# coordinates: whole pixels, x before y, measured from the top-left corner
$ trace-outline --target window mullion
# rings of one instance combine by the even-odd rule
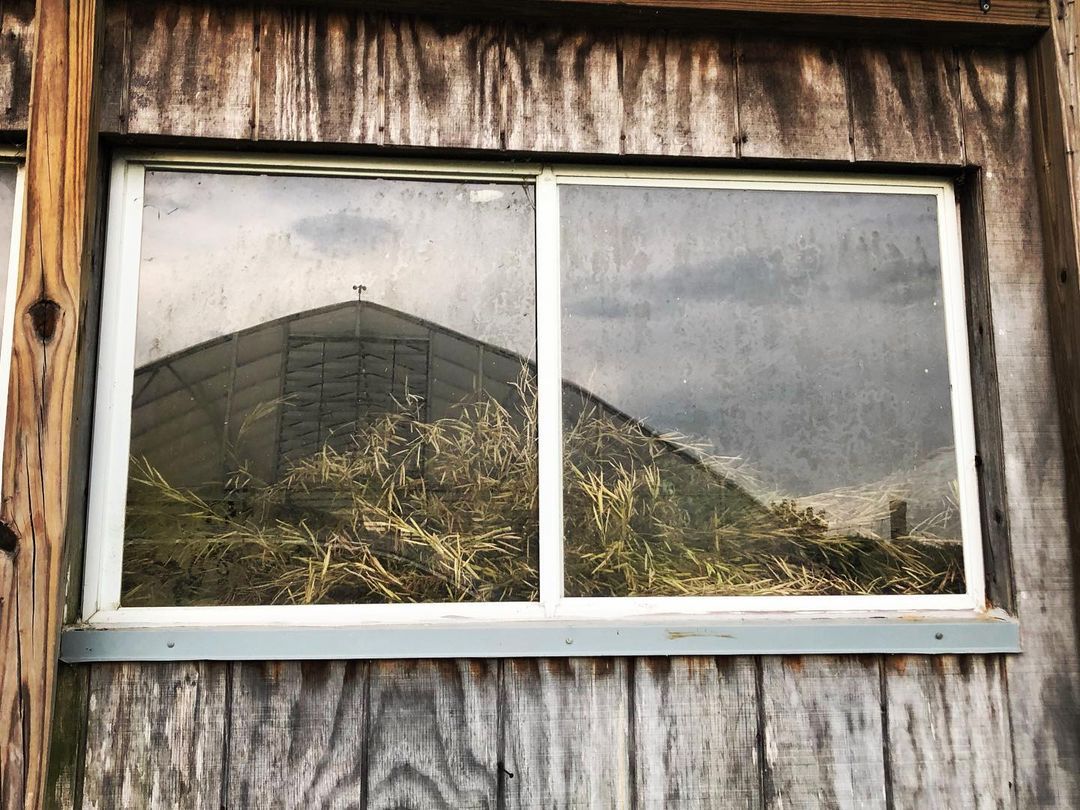
[[[540,599],[548,616],[552,615],[563,596],[562,480],[561,375],[559,233],[559,210],[558,189],[554,173],[546,167],[537,179],[536,204],[537,341],[539,533],[539,561]]]

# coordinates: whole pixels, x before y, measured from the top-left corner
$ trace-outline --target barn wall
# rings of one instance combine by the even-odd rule
[[[461,24],[381,13],[270,6],[121,2],[106,4],[100,129],[117,140],[222,139],[276,148],[286,143],[620,156],[742,160],[976,166],[986,240],[971,246],[985,256],[993,350],[985,374],[996,374],[1005,460],[1001,504],[990,505],[990,526],[1008,527],[1025,652],[1018,656],[896,656],[267,663],[113,664],[62,669],[54,765],[56,806],[93,808],[434,807],[1064,807],[1080,805],[1080,680],[1065,513],[1063,464],[1047,331],[1040,234],[1023,54],[1004,51],[655,31],[590,30],[519,23]],[[23,1],[0,4],[0,130],[25,127],[27,53],[33,26]]]

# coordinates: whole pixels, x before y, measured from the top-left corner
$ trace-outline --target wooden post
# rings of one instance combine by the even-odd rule
[[[66,584],[64,556],[76,380],[76,359],[89,253],[89,206],[96,169],[96,124],[93,101],[96,29],[100,0],[36,0],[36,25],[26,162],[26,201],[14,329],[12,367],[3,467],[3,506],[0,515],[0,784],[0,808],[40,808],[43,796],[56,675],[58,643]]]

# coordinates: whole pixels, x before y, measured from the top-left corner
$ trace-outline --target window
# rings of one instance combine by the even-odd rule
[[[638,619],[772,613],[861,615],[868,611],[981,611],[984,607],[969,369],[956,210],[950,183],[934,179],[639,170],[549,166],[172,155],[131,155],[116,161],[112,177],[83,613],[90,625],[108,627],[275,625],[557,627],[594,620],[600,630]]]
[[[10,378],[13,327],[17,288],[21,224],[23,192],[23,174],[22,165],[13,151],[0,149],[0,402],[6,403]],[[4,438],[7,412],[6,407],[0,410],[0,442]]]

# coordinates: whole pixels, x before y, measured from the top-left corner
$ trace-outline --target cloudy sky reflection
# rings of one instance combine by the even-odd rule
[[[365,285],[364,297],[527,356],[534,356],[534,236],[531,189],[519,185],[346,178],[207,174],[157,171],[147,172],[136,352],[137,367],[201,342],[286,315],[355,298],[354,285]]]
[[[707,442],[721,455],[742,456],[771,483],[794,495],[868,483],[926,463],[953,443],[934,197],[909,195],[613,188],[590,186],[561,189],[564,376],[659,430],[677,430]],[[535,356],[533,195],[531,188],[508,184],[152,172],[147,173],[136,355],[137,367],[216,337],[311,308],[351,300],[359,283],[368,299],[523,355]]]
[[[953,441],[934,197],[926,196],[831,193],[651,189],[584,186],[561,191],[562,241],[563,360],[565,376],[661,430],[676,430],[711,444],[718,454],[743,457],[770,482],[795,495],[869,483],[923,463]]]

